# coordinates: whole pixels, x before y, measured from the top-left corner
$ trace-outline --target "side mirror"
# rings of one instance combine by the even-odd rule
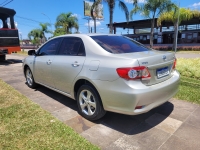
[[[28,53],[28,55],[36,55],[36,51],[34,50],[29,50]]]

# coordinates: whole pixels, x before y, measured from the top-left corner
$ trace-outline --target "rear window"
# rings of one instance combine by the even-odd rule
[[[91,36],[91,38],[99,44],[102,48],[111,53],[117,54],[120,53],[130,53],[137,52],[147,51],[151,50],[149,49],[143,45],[127,37],[123,36],[112,36],[102,35],[100,36]]]

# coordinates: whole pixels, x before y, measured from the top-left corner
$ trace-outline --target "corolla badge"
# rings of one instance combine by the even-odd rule
[[[166,60],[167,57],[164,55],[163,56],[163,60]]]

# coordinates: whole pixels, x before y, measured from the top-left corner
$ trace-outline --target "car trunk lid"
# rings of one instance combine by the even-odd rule
[[[147,80],[142,80],[141,78],[142,83],[146,85],[151,85],[159,83],[164,81],[170,78],[172,75],[173,66],[175,58],[175,54],[170,52],[164,52],[151,50],[149,51],[140,52],[134,53],[130,53],[122,54],[121,57],[127,57],[133,59],[137,59],[139,66],[144,66],[149,69],[147,70],[150,72],[151,78]]]

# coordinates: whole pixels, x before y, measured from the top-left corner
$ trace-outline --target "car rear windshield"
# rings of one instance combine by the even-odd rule
[[[99,36],[91,36],[91,38],[99,44],[102,48],[111,53],[117,54],[120,53],[131,53],[136,52],[149,51],[150,49],[139,43],[138,42],[131,39],[127,37],[123,36],[113,36],[105,35],[101,35]]]

